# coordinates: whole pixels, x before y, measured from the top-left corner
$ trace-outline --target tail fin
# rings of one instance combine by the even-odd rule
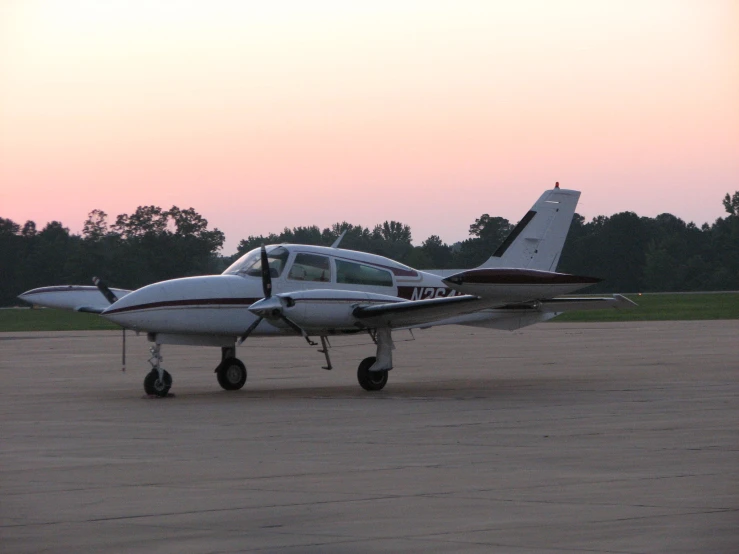
[[[524,268],[551,271],[555,272],[580,195],[579,191],[556,188],[546,191],[517,225],[491,257],[479,267],[484,268]]]

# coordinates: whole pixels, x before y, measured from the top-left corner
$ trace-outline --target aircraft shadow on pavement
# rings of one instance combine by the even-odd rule
[[[279,386],[267,386],[263,383],[255,383],[239,391],[205,390],[184,386],[179,388],[175,398],[157,399],[163,401],[183,401],[213,399],[214,402],[239,403],[252,400],[322,399],[380,401],[401,400],[482,400],[487,399],[533,401],[563,401],[565,397],[572,398],[576,395],[588,395],[598,390],[597,380],[548,377],[537,377],[528,379],[515,378],[483,379],[449,379],[431,382],[407,382],[395,383],[381,391],[367,392],[354,385],[316,386],[291,387],[283,383]]]

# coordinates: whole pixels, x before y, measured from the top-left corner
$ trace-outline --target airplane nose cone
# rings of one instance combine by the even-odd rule
[[[154,308],[157,301],[162,302],[168,300],[168,295],[162,283],[156,283],[140,289],[136,290],[105,308],[100,315],[105,318],[116,323],[134,328],[138,328],[140,323],[139,319],[141,312],[149,308]]]
[[[254,298],[254,288],[244,278],[230,275],[219,275],[176,279],[155,283],[134,291],[105,309],[100,315],[125,327],[150,332],[193,333],[205,332],[212,333],[220,330],[218,323],[236,308],[245,310],[259,298]],[[243,331],[243,322],[238,328]]]

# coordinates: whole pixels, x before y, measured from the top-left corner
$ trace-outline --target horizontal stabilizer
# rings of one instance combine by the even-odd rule
[[[611,297],[606,297],[602,298],[594,297],[570,298],[560,298],[543,301],[539,309],[543,312],[557,312],[557,313],[570,311],[595,310],[612,308],[615,309],[629,309],[637,307],[637,304],[624,296],[619,294],[615,294]]]
[[[479,268],[458,273],[443,279],[445,284],[456,291],[465,294],[475,295],[490,300],[499,300],[506,303],[522,302],[532,300],[540,300],[571,293],[601,281],[602,279],[547,271],[511,268]]]

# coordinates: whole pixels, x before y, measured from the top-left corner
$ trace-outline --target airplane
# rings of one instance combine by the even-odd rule
[[[124,328],[124,365],[125,369],[125,329],[146,333],[151,344],[151,369],[144,379],[144,391],[151,397],[169,396],[173,377],[162,366],[161,345],[188,345],[220,347],[221,359],[214,371],[220,386],[227,391],[241,390],[247,380],[247,368],[237,356],[237,347],[250,337],[300,336],[312,346],[319,346],[311,337],[317,337],[326,360],[325,369],[332,369],[329,337],[367,333],[376,345],[375,355],[363,359],[357,368],[357,381],[366,392],[383,390],[393,367],[394,331],[454,324],[493,329],[513,330],[547,320],[570,310],[629,308],[637,305],[619,294],[608,297],[563,297],[602,279],[555,272],[581,192],[559,188],[558,182],[554,189],[546,190],[487,261],[473,270],[418,270],[379,255],[338,248],[343,234],[330,247],[293,244],[263,245],[243,255],[221,274],[165,280],[132,290],[111,288],[95,277],[95,286],[66,285],[36,288],[18,296],[32,305],[96,313]]]

